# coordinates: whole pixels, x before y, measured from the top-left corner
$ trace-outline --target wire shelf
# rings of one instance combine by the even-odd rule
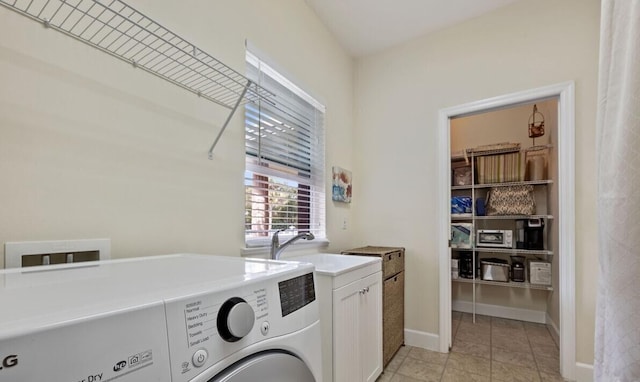
[[[474,220],[478,221],[483,220],[516,220],[539,219],[551,220],[554,218],[553,215],[500,215],[480,216],[469,214],[451,214],[450,216],[452,221],[469,221]]]
[[[489,216],[474,216],[474,220],[516,220],[521,219],[519,220],[526,219],[544,219],[549,220],[553,219],[553,215],[491,215]]]
[[[512,182],[494,183],[476,184],[472,185],[452,186],[450,190],[468,190],[473,188],[477,189],[499,187],[503,187],[525,185],[548,185],[553,183],[553,180],[536,180],[534,181],[526,181]]]
[[[249,80],[244,76],[142,13],[120,0],[0,0],[0,4],[34,20],[41,22],[48,28],[54,29],[170,82],[201,97],[231,110],[230,115],[223,127],[223,131],[234,112],[240,104],[271,98],[273,94]]]
[[[491,145],[497,147],[477,148],[469,148],[461,152],[453,153],[450,160],[454,161],[467,160],[467,158],[473,157],[477,157],[495,155],[500,154],[515,153],[520,151],[521,149],[519,144],[514,144],[513,146],[499,147],[499,145]]]
[[[470,246],[465,248],[463,247],[450,247],[452,251],[461,251],[466,252],[471,251],[487,253],[499,253],[512,255],[519,254],[525,255],[544,256],[552,256],[554,251],[546,250],[533,250],[510,248],[503,248],[481,247],[477,247],[473,248]]]
[[[531,289],[550,291],[553,291],[553,287],[544,285],[531,284],[527,282],[512,282],[514,281],[504,282],[492,281],[477,279],[471,279],[459,278],[457,279],[452,279],[452,282],[472,284],[479,285],[491,285],[495,286],[516,288]]]

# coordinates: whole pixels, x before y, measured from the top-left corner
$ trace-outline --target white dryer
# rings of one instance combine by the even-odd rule
[[[313,382],[322,380],[319,316],[312,265],[307,264],[226,257],[182,254],[175,255],[84,263],[68,266],[35,267],[0,271],[0,381],[23,382],[43,381],[62,382],[169,382],[251,382]]]

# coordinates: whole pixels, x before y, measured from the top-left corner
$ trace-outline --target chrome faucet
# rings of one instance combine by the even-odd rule
[[[270,252],[270,259],[277,260],[280,258],[280,254],[290,245],[299,239],[312,240],[316,237],[312,233],[308,232],[304,232],[297,235],[292,238],[281,245],[280,245],[278,236],[280,232],[286,231],[286,229],[282,229],[275,232],[272,238]]]

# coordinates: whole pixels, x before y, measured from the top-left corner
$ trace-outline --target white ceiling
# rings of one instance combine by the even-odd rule
[[[356,57],[373,53],[422,35],[478,16],[519,0],[305,0],[351,55]]]

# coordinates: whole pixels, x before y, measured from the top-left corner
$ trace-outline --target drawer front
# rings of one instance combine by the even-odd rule
[[[383,261],[382,265],[383,271],[383,278],[386,279],[391,276],[395,274],[404,270],[404,256],[403,251],[399,250],[397,251],[390,252],[383,255]]]
[[[399,274],[384,281],[383,290],[383,365],[386,366],[400,347],[404,342],[404,272],[400,272]]]

